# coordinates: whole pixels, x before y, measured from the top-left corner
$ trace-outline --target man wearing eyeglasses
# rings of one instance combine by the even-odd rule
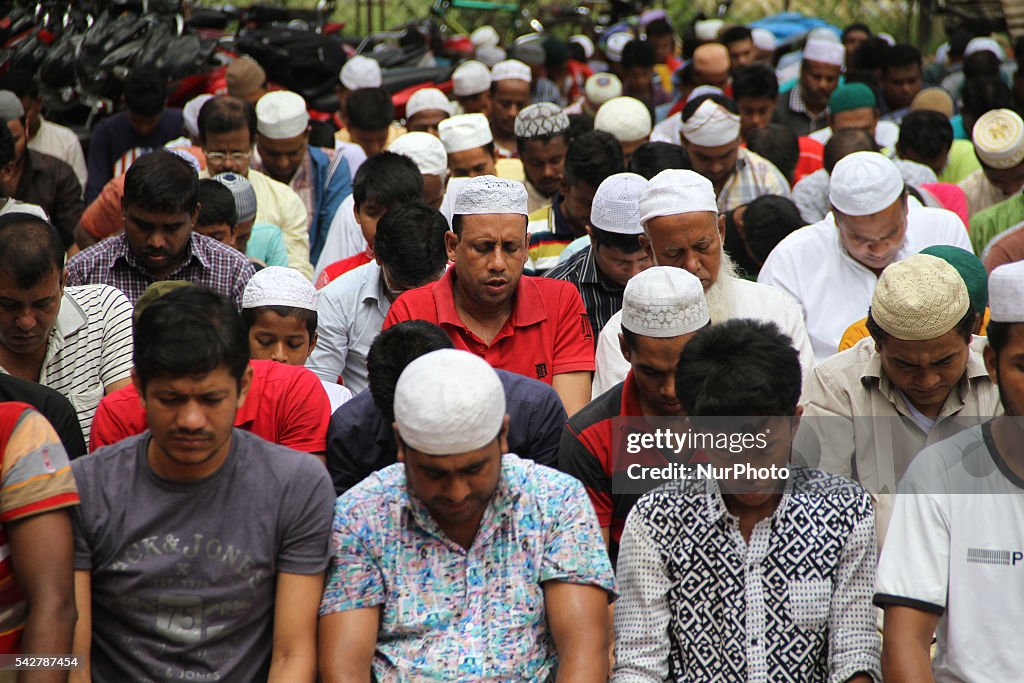
[[[291,188],[250,167],[250,162],[257,131],[257,118],[254,106],[243,100],[228,96],[219,96],[208,101],[201,109],[198,120],[200,143],[206,156],[207,167],[200,177],[211,177],[222,172],[231,172],[248,178],[257,196],[256,223],[270,223],[280,228],[288,255],[288,265],[312,280],[313,269],[310,259],[310,246],[307,211],[301,199]]]

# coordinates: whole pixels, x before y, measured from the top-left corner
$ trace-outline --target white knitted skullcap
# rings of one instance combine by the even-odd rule
[[[242,308],[246,309],[270,306],[283,306],[317,312],[317,291],[311,282],[295,269],[278,266],[268,266],[257,272],[248,282],[244,290],[242,300]]]
[[[724,107],[710,98],[701,103],[688,119],[682,121],[681,128],[683,134],[687,141],[692,144],[707,147],[716,147],[736,141],[740,135],[740,117],[730,112]]]
[[[836,66],[843,66],[845,57],[845,48],[841,43],[817,37],[806,42],[803,52],[803,60],[808,61],[813,61]]]
[[[990,318],[992,322],[1007,323],[1024,323],[1024,261],[1019,261],[1002,265],[994,269],[989,276],[988,286]]]
[[[509,59],[498,63],[492,68],[491,73],[492,81],[497,82],[503,80],[521,80],[531,84],[532,81],[532,73],[531,69],[527,64],[515,59]]]
[[[493,138],[487,117],[480,113],[456,115],[440,122],[438,126],[438,134],[448,154],[455,153],[484,146],[492,142]]]
[[[632,277],[627,283],[623,293],[621,324],[624,329],[642,336],[661,338],[675,337],[697,331],[709,323],[709,312],[701,280],[686,270],[678,267],[654,266],[643,271]]]
[[[520,214],[528,217],[528,196],[525,186],[519,181],[505,179],[490,175],[484,175],[471,178],[459,186],[454,202],[453,215],[506,214]]]
[[[506,51],[500,47],[482,47],[475,50],[474,54],[477,60],[487,66],[492,67],[502,61],[506,60],[508,56]]]
[[[975,37],[970,40],[965,48],[963,56],[965,58],[975,53],[983,51],[991,51],[1001,62],[1005,61],[1005,53],[1000,44],[995,40],[990,37]]]
[[[875,35],[880,39],[890,46],[895,46],[896,42],[895,38],[890,34],[885,32],[881,32]]]
[[[621,96],[623,87],[620,79],[614,74],[601,72],[594,74],[588,77],[585,83],[584,89],[587,100],[595,107],[599,107],[610,100],[615,98]]]
[[[408,132],[396,138],[388,147],[388,151],[405,156],[414,161],[422,175],[435,175],[444,176],[448,171],[447,153],[444,145],[438,137],[424,132]]]
[[[721,29],[724,25],[724,21],[720,19],[709,19],[698,21],[694,25],[695,37],[702,42],[707,42],[716,40]]]
[[[601,105],[597,112],[594,122],[594,129],[610,133],[620,142],[632,142],[646,138],[650,135],[653,127],[650,111],[644,103],[634,98],[622,96],[614,98]]]
[[[452,74],[452,91],[456,97],[467,97],[481,93],[491,87],[491,71],[484,64],[472,59],[467,62],[463,62]]]
[[[191,138],[199,138],[198,122],[199,111],[206,102],[214,97],[212,94],[205,93],[197,96],[188,101],[182,109],[183,123],[186,132]]]
[[[774,33],[767,29],[758,27],[759,28],[753,28],[751,32],[754,45],[757,49],[771,51],[775,50],[777,45],[777,41]]]
[[[538,102],[527,106],[520,110],[514,122],[514,133],[517,138],[530,139],[557,135],[569,130],[570,124],[568,117],[558,105],[548,102]]]
[[[488,445],[498,437],[505,415],[505,393],[497,374],[483,359],[463,350],[443,349],[417,357],[403,370],[396,385],[394,401],[394,413],[401,440],[410,448],[429,455],[449,455],[470,452]]]
[[[831,28],[823,26],[811,29],[807,34],[806,41],[821,40],[841,45],[841,38],[839,33]]]
[[[594,43],[587,35],[577,34],[569,37],[569,42],[579,44],[583,49],[584,55],[587,60],[592,59],[595,49]]]
[[[642,191],[639,200],[640,222],[643,226],[650,220],[657,217],[697,212],[711,212],[717,214],[718,209],[715,192],[711,181],[694,171],[675,169],[667,169],[654,176],[649,182],[647,188]]]
[[[474,48],[489,47],[497,47],[500,43],[500,38],[493,26],[488,25],[484,25],[473,31],[470,36],[470,41]]]
[[[618,32],[609,37],[605,43],[604,52],[610,62],[617,63],[621,62],[622,54],[626,45],[635,39],[631,33],[625,32]]]
[[[643,177],[634,173],[620,173],[607,177],[598,187],[593,198],[590,223],[594,227],[607,232],[629,235],[635,235],[643,232],[640,220],[639,198],[641,193],[648,185],[648,181]]]
[[[703,95],[716,95],[725,96],[724,91],[719,87],[703,84],[694,88],[687,97],[686,102],[687,103]]]
[[[864,151],[848,155],[838,162],[831,173],[829,185],[829,200],[832,206],[841,213],[852,216],[864,216],[880,212],[892,205],[904,192],[904,181],[897,167],[881,153]]]
[[[871,304],[871,318],[887,333],[900,340],[927,340],[939,337],[953,329],[966,313],[970,305],[969,294],[964,280],[953,266],[941,258],[924,254],[916,254],[894,263],[884,269],[876,285]]]
[[[439,110],[451,115],[451,104],[447,97],[441,90],[434,88],[422,88],[411,95],[406,103],[405,114],[406,120],[418,113],[429,110]]]
[[[339,79],[343,86],[351,91],[366,88],[376,88],[382,85],[382,73],[379,61],[360,55],[349,58],[341,69]]]
[[[304,99],[299,95],[293,92],[283,90],[269,92],[261,97],[256,105],[257,123],[257,129],[260,134],[272,139],[284,139],[293,138],[302,134],[307,130],[309,123],[309,117]]]
[[[976,121],[972,131],[972,138],[978,159],[987,166],[997,169],[1010,169],[1024,161],[1024,120],[1014,111],[1007,109],[996,109],[987,112]]]

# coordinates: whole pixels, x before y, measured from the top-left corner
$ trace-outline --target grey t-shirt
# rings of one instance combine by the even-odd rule
[[[76,460],[73,469],[82,502],[74,511],[75,569],[92,572],[92,678],[96,683],[134,681],[266,681],[272,649],[273,614],[277,573],[312,574],[323,571],[328,563],[334,492],[327,470],[313,457],[268,442],[235,428],[229,457],[216,473],[198,482],[173,482],[155,475],[146,459],[149,431]]]

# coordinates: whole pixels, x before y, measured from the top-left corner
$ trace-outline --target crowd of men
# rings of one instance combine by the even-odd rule
[[[1024,537],[1024,267],[1024,69],[1024,43],[1011,45],[979,24],[954,31],[934,58],[861,24],[813,30],[787,55],[766,28],[700,20],[681,33],[660,10],[593,38],[530,35],[504,42],[490,25],[477,29],[448,86],[416,89],[399,113],[375,59],[352,56],[338,74],[339,129],[327,135],[300,95],[275,86],[256,62],[242,56],[227,68],[227,91],[168,108],[165,82],[148,72],[127,76],[123,111],[101,121],[84,151],[73,132],[46,120],[32,72],[0,73],[0,576],[0,654],[73,655],[0,681],[617,681],[951,682],[1024,680],[1024,664],[1010,645],[1024,612],[1019,575]],[[725,418],[764,437],[757,445],[664,448],[638,438],[659,425],[711,431]],[[743,477],[678,475],[698,463],[722,472],[742,463],[757,465]]]

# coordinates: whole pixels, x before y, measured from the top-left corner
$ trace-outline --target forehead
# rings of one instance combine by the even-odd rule
[[[250,144],[250,138],[248,129],[245,125],[241,127],[230,131],[222,132],[208,132],[205,137],[206,144],[206,148],[221,151],[220,147],[238,149],[229,149],[226,151],[248,151]]]
[[[495,83],[495,96],[502,99],[513,99],[518,98],[525,99],[529,99],[530,91],[530,84],[525,81],[518,79],[504,79]]]
[[[521,239],[525,236],[527,220],[525,216],[518,214],[474,214],[462,216],[461,237],[465,240],[486,240],[503,241],[515,239]]]
[[[304,133],[295,137],[280,139],[275,139],[260,135],[258,138],[260,147],[267,150],[278,152],[293,152],[304,151],[306,146],[306,139]]]
[[[811,60],[803,60],[803,73],[813,74],[817,76],[827,76],[838,77],[841,71],[841,67],[839,66]]]
[[[167,374],[159,374],[154,376],[147,382],[146,393],[161,391],[169,391],[187,394],[200,394],[233,389],[238,385],[225,365],[221,365],[209,372],[183,376],[174,376]]]
[[[409,118],[409,123],[436,123],[449,117],[449,113],[439,109],[427,109],[416,113]]]
[[[130,204],[125,201],[124,205],[124,209],[126,217],[138,222],[144,222],[150,224],[176,224],[188,221],[191,217],[189,213],[183,211],[179,212],[166,212],[149,210],[137,205]]]
[[[933,362],[963,350],[968,346],[967,340],[953,329],[936,338],[925,340],[904,340],[889,336],[880,348],[880,353],[890,358],[897,358],[918,363]]]
[[[739,147],[739,137],[735,141],[717,146],[706,146],[694,144],[688,142],[688,150],[690,154],[707,158],[713,158],[724,157],[736,152]]]
[[[686,345],[695,333],[690,333],[673,337],[659,338],[640,335],[635,335],[632,353],[635,362],[654,365],[668,369],[676,367],[681,353]]]
[[[461,469],[470,467],[500,457],[500,449],[495,447],[496,443],[493,441],[481,448],[463,453],[446,455],[432,455],[423,453],[407,446],[406,451],[406,459],[421,467],[443,472],[456,472]]]
[[[837,225],[847,234],[868,239],[881,237],[901,228],[905,225],[906,214],[902,199],[898,199],[893,204],[880,212],[863,216],[852,216],[836,213],[835,216]]]
[[[465,150],[448,154],[450,165],[456,167],[475,166],[488,161],[490,157],[485,147],[477,147]]]
[[[276,311],[263,307],[255,309],[253,327],[258,326],[265,329],[277,330],[287,333],[293,333],[298,331],[304,334],[306,331],[306,324],[304,320],[294,315],[282,315]]]
[[[900,66],[891,66],[886,69],[882,75],[883,79],[905,79],[918,77],[921,73],[921,67],[916,64],[911,64]]]
[[[31,299],[46,297],[56,293],[60,286],[60,273],[55,267],[51,267],[50,271],[43,275],[28,288],[23,288],[18,285],[16,280],[6,268],[0,267],[0,290],[5,298],[17,298],[20,293]]]
[[[717,216],[713,213],[704,211],[678,214],[653,218],[647,222],[647,233],[652,236],[657,235],[660,239],[667,240],[673,243],[693,243],[712,235],[716,235],[718,231]]]
[[[528,140],[524,142],[522,156],[537,159],[544,159],[557,156],[565,155],[567,151],[567,147],[564,135],[559,135],[553,138],[542,140]]]

